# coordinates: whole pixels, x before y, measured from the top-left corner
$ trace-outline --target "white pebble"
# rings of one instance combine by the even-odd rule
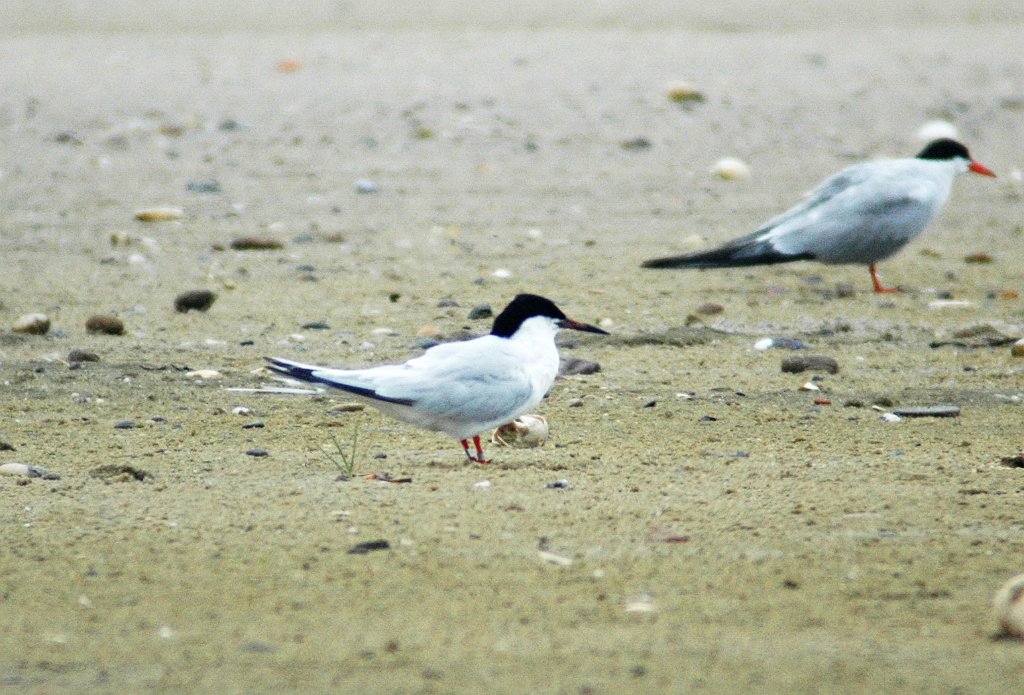
[[[603,328],[612,328],[615,324],[614,320],[608,317],[599,320],[599,326]]]
[[[753,346],[755,350],[763,351],[771,348],[774,344],[774,338],[762,338],[755,342]]]
[[[960,308],[973,307],[974,303],[966,300],[933,300],[927,304],[929,309]]]
[[[710,173],[726,181],[741,180],[749,178],[751,172],[749,166],[743,161],[734,157],[725,157],[716,162],[710,169]]]
[[[820,387],[812,382],[808,381],[803,384],[800,388],[801,391],[820,391]]]
[[[1015,357],[1024,357],[1024,338],[1022,338],[1013,343],[1011,347],[1011,355]]]
[[[247,416],[252,414],[252,410],[250,408],[242,406],[238,406],[232,409],[232,414],[243,416]]]
[[[158,631],[158,636],[163,639],[168,640],[172,639],[174,636],[174,632],[170,627],[166,626],[161,626]]]
[[[562,566],[567,566],[572,564],[572,559],[568,557],[562,556],[551,552],[540,550],[538,553],[538,557],[542,560],[555,565]]]
[[[999,590],[993,600],[993,607],[998,623],[1005,634],[1024,639],[1024,574],[1019,574],[1006,582]]]
[[[511,278],[512,274],[510,270],[504,269],[499,268],[495,270],[492,274],[493,277],[503,279]]]
[[[0,474],[4,475],[15,476],[33,477],[32,468],[26,464],[22,463],[11,462],[0,465]]]
[[[224,377],[220,372],[211,369],[202,369],[189,372],[185,375],[188,377],[202,379],[220,379]]]
[[[300,342],[300,343],[305,341],[305,336],[297,333],[287,335],[287,340],[290,342]]]
[[[888,412],[889,413],[884,413],[880,416],[880,420],[884,422],[891,423],[899,422],[902,418],[894,413]]]
[[[473,484],[473,489],[488,489],[492,486],[490,480],[481,480]]]
[[[12,326],[13,331],[19,333],[24,333],[36,335],[44,335],[50,330],[50,320],[45,314],[39,313],[32,313],[21,316],[17,319]]]
[[[940,139],[946,138],[955,140],[959,139],[959,134],[955,125],[945,120],[932,120],[923,124],[917,132],[916,136],[919,140],[927,142]]]

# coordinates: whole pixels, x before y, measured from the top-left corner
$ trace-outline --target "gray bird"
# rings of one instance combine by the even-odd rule
[[[828,178],[807,194],[806,200],[770,220],[751,234],[730,241],[712,250],[649,260],[641,265],[646,268],[725,268],[782,263],[800,260],[813,260],[828,264],[863,264],[869,267],[875,292],[887,293],[899,290],[881,285],[875,265],[894,254],[923,231],[947,201],[954,177],[968,171],[987,176],[996,176],[988,167],[973,160],[965,146],[951,139],[940,139],[930,143],[914,158],[880,160],[853,165]]]

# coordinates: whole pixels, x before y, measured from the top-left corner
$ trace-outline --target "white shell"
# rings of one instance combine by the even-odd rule
[[[1024,574],[1019,574],[1006,582],[999,590],[993,600],[993,607],[997,621],[1005,634],[1024,639]]]
[[[1013,343],[1011,347],[1011,355],[1014,357],[1024,357],[1024,338],[1022,338]]]
[[[820,391],[820,387],[812,382],[808,381],[803,384],[800,388],[801,391]]]
[[[747,179],[750,175],[750,167],[743,161],[734,157],[726,157],[719,160],[711,167],[710,172],[714,175],[727,181]]]
[[[756,341],[753,346],[754,350],[762,351],[770,349],[774,344],[774,338],[763,338]]]
[[[184,212],[182,208],[176,207],[155,207],[153,208],[140,209],[135,212],[135,218],[140,221],[148,222],[177,220],[184,216]]]
[[[218,379],[223,378],[223,375],[218,371],[210,369],[200,369],[202,370],[191,371],[186,374],[187,377],[203,379]]]
[[[500,445],[521,448],[532,448],[542,446],[546,443],[549,433],[549,426],[545,417],[534,414],[526,414],[516,418],[513,422],[500,426],[493,431],[491,438],[492,443]]]
[[[903,419],[894,413],[888,412],[881,415],[880,418],[883,422],[892,423],[899,422]]]

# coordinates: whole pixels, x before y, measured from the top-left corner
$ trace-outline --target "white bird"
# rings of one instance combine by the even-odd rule
[[[594,326],[569,319],[552,301],[537,295],[519,293],[496,318],[490,334],[470,340],[434,346],[418,357],[401,364],[350,370],[302,364],[279,358],[266,358],[273,371],[308,382],[321,383],[345,391],[396,419],[426,429],[444,433],[458,440],[471,461],[485,463],[480,437],[482,432],[507,423],[538,405],[553,383],[559,368],[559,357],[554,338],[560,328],[603,334],[608,332]],[[475,447],[475,457],[469,450],[470,437]]]
[[[988,176],[996,176],[991,170],[972,159],[966,147],[951,139],[940,139],[930,143],[914,158],[880,160],[853,165],[828,178],[807,194],[806,200],[772,219],[750,234],[730,241],[712,250],[645,261],[642,268],[723,268],[781,263],[799,260],[814,260],[828,264],[865,264],[869,267],[875,292],[897,292],[895,288],[884,287],[877,276],[876,263],[894,254],[921,232],[946,203],[955,176],[969,171]]]

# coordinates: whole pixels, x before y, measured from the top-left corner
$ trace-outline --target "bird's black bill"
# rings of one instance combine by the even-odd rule
[[[605,335],[610,335],[607,331],[592,325],[580,322],[568,318],[557,321],[557,325],[563,329],[568,329]]]

